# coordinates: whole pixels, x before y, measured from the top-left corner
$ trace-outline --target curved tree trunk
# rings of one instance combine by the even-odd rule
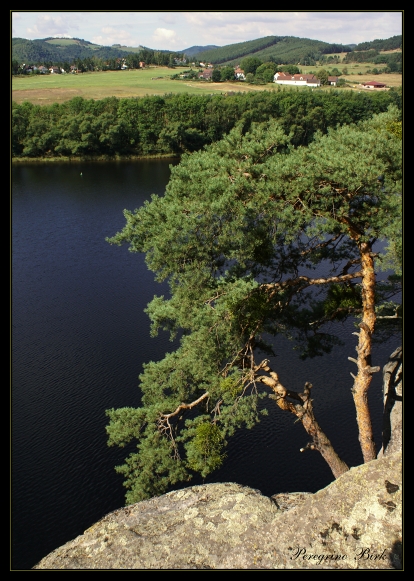
[[[270,377],[267,376],[257,375],[255,379],[267,385],[272,389],[274,393],[271,397],[276,400],[277,405],[282,409],[293,413],[302,423],[305,429],[312,439],[301,451],[309,449],[319,451],[324,459],[328,464],[335,478],[337,478],[350,469],[347,465],[338,455],[335,451],[329,439],[319,426],[314,416],[312,402],[310,395],[310,391],[312,387],[311,383],[306,383],[303,393],[299,393],[288,390],[280,383],[277,373],[272,370],[268,364],[268,360],[265,360],[255,368],[255,372],[265,371],[269,373]],[[288,400],[289,397],[294,403]]]

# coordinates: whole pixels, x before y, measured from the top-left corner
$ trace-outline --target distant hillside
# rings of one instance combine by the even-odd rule
[[[401,48],[402,44],[402,35],[382,40],[376,40],[364,43],[343,45],[298,37],[288,36],[281,37],[277,36],[270,36],[250,41],[223,46],[213,50],[203,51],[197,54],[197,59],[217,64],[233,66],[239,64],[241,59],[250,56],[255,56],[264,62],[272,61],[278,64],[313,64],[313,61],[319,61],[321,56],[336,53],[347,53],[346,62],[353,62],[362,59],[374,62],[372,57],[377,55],[382,51],[388,51]],[[394,57],[383,60],[384,62],[390,60],[401,59],[401,53],[399,58]],[[373,52],[364,56],[366,51]]]
[[[81,39],[59,39],[51,38],[31,40],[20,38],[12,38],[12,60],[29,64],[33,64],[50,61],[51,62],[67,62],[72,63],[77,59],[84,59],[93,56],[106,59],[125,57],[129,54],[124,50],[117,48],[100,46]]]
[[[144,62],[159,64],[171,64],[173,57],[186,54],[189,59],[197,56],[197,60],[206,61],[215,64],[236,66],[243,57],[254,56],[265,62],[272,61],[278,64],[314,64],[322,55],[347,52],[345,62],[355,62],[365,60],[376,63],[381,62],[393,67],[402,62],[402,54],[389,56],[382,58],[379,51],[391,51],[402,47],[402,35],[387,39],[371,41],[353,45],[334,44],[311,39],[291,36],[269,36],[254,40],[219,47],[215,45],[201,46],[192,46],[182,51],[176,52],[158,49],[155,51],[144,46],[130,47],[115,44],[111,46],[102,46],[77,38],[49,38],[32,40],[12,38],[12,61],[28,64],[37,64],[46,62],[57,63],[72,63],[76,60],[94,57],[107,60],[112,59],[125,58],[132,53],[139,53]],[[170,61],[164,56],[170,56]]]
[[[112,47],[110,48],[118,49],[124,51],[128,53],[139,53],[143,51],[156,52],[168,54],[171,53],[177,54],[177,51],[172,51],[164,49],[152,49],[148,47],[141,45],[136,46],[138,47],[132,47],[118,44],[114,44],[110,46]],[[183,53],[185,51],[179,51],[179,54]]]
[[[397,49],[402,48],[402,35],[397,35],[399,36],[394,36],[387,39],[376,39],[372,41],[368,42],[364,42],[357,45],[354,50],[359,51],[363,51],[367,50],[374,49],[378,51],[384,51],[393,50]]]
[[[227,45],[217,49],[202,52],[197,55],[197,59],[206,60],[214,64],[228,64],[233,65],[237,64],[240,59],[247,56],[255,56],[264,61],[273,59],[277,62],[285,64],[296,64],[303,58],[309,54],[317,53],[319,54],[330,45],[329,43],[303,38],[288,36],[281,37],[277,36],[269,36],[263,38],[235,44]]]
[[[119,44],[114,44],[110,46],[112,47],[111,48],[118,50],[121,50],[127,52],[139,52],[146,49],[146,47],[139,45],[136,47],[131,47]]]
[[[204,46],[193,46],[188,48],[181,51],[180,52],[184,53],[187,57],[191,57],[199,53],[221,48],[221,47],[214,45],[208,45]]]

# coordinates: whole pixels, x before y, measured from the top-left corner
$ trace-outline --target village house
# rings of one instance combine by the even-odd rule
[[[339,78],[336,76],[328,76],[328,84],[335,86],[337,85]]]
[[[386,84],[384,83],[373,81],[368,81],[370,82],[361,83],[361,85],[363,88],[370,89],[381,89],[386,88]]]
[[[280,84],[302,86],[317,87],[321,84],[319,79],[312,74],[295,74],[293,75],[281,72],[277,72],[274,76],[274,83]]]
[[[211,69],[207,69],[198,74],[198,78],[200,79],[211,80],[212,78],[213,71]]]
[[[235,70],[235,78],[239,80],[245,80],[245,75],[243,70],[239,67],[238,66]]]

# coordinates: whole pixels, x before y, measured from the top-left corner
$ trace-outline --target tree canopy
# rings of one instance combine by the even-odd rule
[[[304,145],[311,141],[316,130],[326,131],[328,127],[370,118],[372,114],[386,111],[389,104],[395,103],[401,108],[401,90],[392,90],[380,93],[330,92],[317,92],[276,90],[244,93],[208,95],[170,94],[163,97],[153,96],[120,99],[113,97],[98,100],[75,97],[69,101],[48,106],[34,105],[28,102],[12,104],[12,155],[19,157],[36,157],[83,156],[87,157],[174,154],[193,151],[220,139],[231,130],[239,120],[264,121],[270,118],[281,118],[285,131],[294,130],[292,141],[295,145]],[[221,76],[221,69],[214,69],[217,73]]]
[[[268,362],[273,346],[266,337],[282,334],[290,338],[306,359],[329,352],[338,341],[331,324],[352,317],[356,323],[356,370],[351,383],[364,462],[376,456],[366,394],[376,368],[371,361],[371,345],[376,334],[391,332],[400,321],[401,307],[393,301],[400,289],[401,261],[401,116],[395,107],[360,123],[331,129],[324,135],[317,133],[310,145],[295,147],[279,121],[272,120],[247,126],[240,122],[224,139],[197,152],[184,155],[179,165],[171,168],[171,178],[163,197],[154,196],[136,211],[125,210],[126,227],[107,241],[116,244],[128,243],[131,252],[145,252],[147,264],[159,281],[168,280],[171,297],[154,297],[147,309],[155,335],[161,328],[180,338],[179,347],[159,361],[147,363],[140,377],[142,407],[107,410],[109,445],[124,446],[135,440],[137,447],[117,469],[125,478],[127,504],[165,492],[170,485],[189,480],[196,472],[205,476],[223,464],[227,440],[241,427],[252,428],[260,419],[259,402],[269,394],[278,406],[296,416],[311,437],[309,447],[320,452],[336,477],[349,469],[333,449],[313,413],[310,382],[300,394],[289,389]],[[392,267],[393,273],[383,284],[376,281],[377,269]],[[388,241],[384,253],[374,253],[374,242],[381,239]],[[322,277],[314,271],[323,264],[326,274]]]

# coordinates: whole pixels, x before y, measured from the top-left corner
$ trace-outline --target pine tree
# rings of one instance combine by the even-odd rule
[[[196,153],[184,155],[179,165],[171,168],[171,178],[163,197],[154,196],[135,212],[125,210],[126,226],[108,242],[115,244],[128,243],[132,252],[145,252],[147,264],[159,281],[169,280],[171,298],[157,297],[147,306],[154,335],[161,328],[181,337],[178,349],[157,362],[147,363],[141,376],[142,407],[107,410],[109,445],[123,446],[136,439],[137,448],[117,470],[125,476],[128,504],[166,491],[170,485],[189,480],[196,471],[205,477],[224,462],[226,443],[239,427],[251,428],[260,420],[259,401],[269,394],[280,408],[294,414],[312,439],[307,447],[321,452],[336,478],[348,469],[317,422],[313,412],[310,382],[299,394],[283,383],[264,355],[272,352],[272,346],[262,336],[283,334],[293,339],[305,359],[329,352],[339,340],[325,325],[351,317],[358,323],[356,368],[352,389],[364,462],[376,457],[367,395],[373,372],[380,370],[371,363],[372,340],[384,322],[386,330],[401,320],[401,308],[392,301],[401,286],[401,121],[396,108],[392,109],[358,125],[347,125],[317,136],[307,147],[293,147],[277,121],[254,124],[246,131],[241,123],[222,140]],[[385,284],[376,282],[376,271],[392,266],[394,273]],[[374,242],[386,238],[388,245],[384,254],[373,254]],[[326,264],[325,277],[312,277],[312,270]]]

